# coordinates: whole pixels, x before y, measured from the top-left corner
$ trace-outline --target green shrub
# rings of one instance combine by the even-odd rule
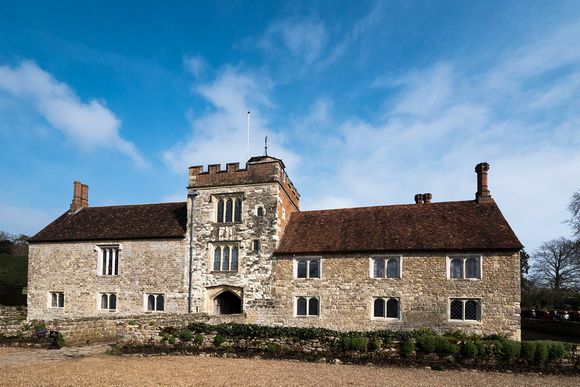
[[[432,369],[438,371],[442,371],[444,370],[443,366],[442,366],[438,364],[437,364],[433,366]]]
[[[464,355],[469,358],[473,358],[477,356],[478,354],[478,349],[477,345],[471,342],[466,342],[463,346],[462,351],[463,355]]]
[[[436,348],[436,352],[447,353],[449,353],[454,354],[459,352],[460,350],[459,346],[456,345],[451,343],[450,342],[447,338],[437,336],[436,338],[435,336]]]
[[[267,353],[272,354],[279,352],[279,348],[272,344],[271,344],[270,343],[266,349]]]
[[[548,347],[546,343],[544,342],[537,342],[536,345],[536,349],[534,357],[534,362],[537,364],[545,364],[548,359]]]
[[[346,336],[342,338],[343,347],[345,350],[366,351],[367,347],[369,341],[368,338],[359,336],[353,337]]]
[[[181,340],[185,342],[188,342],[192,340],[193,336],[192,332],[188,330],[182,330],[179,335]]]
[[[214,345],[217,347],[221,346],[221,345],[225,340],[224,336],[220,334],[217,334],[214,338]]]
[[[47,329],[47,327],[43,324],[39,324],[41,325],[36,325],[34,328],[35,331],[37,332],[42,331],[46,331]]]
[[[519,342],[507,339],[503,339],[502,341],[501,339],[503,354],[509,358],[515,358],[520,356],[521,348],[521,343]]]
[[[469,339],[469,335],[462,331],[456,330],[448,330],[442,335],[445,337],[452,338],[460,340],[467,340]]]
[[[477,342],[476,344],[478,352],[478,355],[485,355],[486,351],[486,346],[481,342]]]
[[[176,340],[175,336],[170,336],[168,340],[169,344],[173,344],[177,341]]]
[[[199,345],[201,345],[203,342],[204,337],[202,333],[198,333],[195,338],[195,343]]]
[[[381,347],[381,343],[380,339],[376,337],[373,337],[369,339],[368,346],[368,350],[370,351],[374,351],[380,348]]]
[[[522,343],[521,352],[521,358],[530,362],[534,360],[535,356],[536,349],[536,345],[537,343],[533,341],[527,341]]]
[[[420,336],[418,339],[417,343],[420,349],[423,351],[428,353],[432,353],[436,351],[437,345],[437,336],[427,335],[425,336]]]
[[[555,361],[560,359],[565,356],[567,352],[564,345],[562,343],[558,342],[554,342],[549,346],[548,353],[548,360],[551,361]]]
[[[410,355],[415,349],[415,343],[413,339],[409,338],[408,338],[401,343],[401,349],[404,355]]]

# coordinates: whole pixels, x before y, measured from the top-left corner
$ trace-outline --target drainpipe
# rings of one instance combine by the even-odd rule
[[[192,282],[193,260],[193,233],[194,223],[193,225],[194,217],[194,207],[196,195],[197,197],[199,193],[195,190],[188,192],[188,195],[191,199],[191,206],[190,229],[190,243],[189,266],[189,277],[188,300],[188,313],[192,312],[191,300],[192,296]]]

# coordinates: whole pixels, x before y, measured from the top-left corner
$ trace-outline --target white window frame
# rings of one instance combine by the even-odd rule
[[[213,243],[213,241],[210,245],[210,267],[209,265],[210,272],[219,273],[217,272],[230,273],[238,273],[240,269],[241,257],[241,250],[239,242],[225,242]],[[221,250],[220,257],[220,269],[218,270],[215,269],[215,253],[218,248]],[[228,269],[226,270],[223,269],[224,257],[224,248],[229,248],[228,265]],[[237,248],[238,255],[237,258],[237,268],[234,270],[232,270],[232,259],[234,248]]]
[[[321,256],[306,256],[302,257],[297,257],[293,258],[293,279],[306,280],[310,279],[315,280],[320,280],[322,277],[322,265],[323,261]],[[300,261],[307,261],[307,268],[306,277],[298,277],[298,265]],[[313,260],[318,262],[318,277],[310,277],[310,264]]]
[[[401,321],[401,302],[400,297],[394,297],[382,296],[380,297],[372,297],[371,302],[370,312],[371,310],[370,318],[371,320],[382,321]],[[387,304],[389,300],[396,300],[397,304],[397,317],[387,317]],[[379,316],[375,316],[375,302],[380,299],[384,301],[384,317]]]
[[[97,308],[102,311],[115,312],[118,310],[118,300],[117,293],[115,292],[100,292],[102,293],[98,293],[97,304]],[[103,296],[107,296],[107,308],[103,308],[102,305],[102,298]],[[115,296],[115,308],[111,308],[110,306],[111,302],[111,296]]]
[[[369,277],[382,280],[388,280],[401,279],[403,270],[403,255],[394,255],[390,254],[388,255],[374,255],[370,256],[369,261]],[[398,277],[387,277],[388,269],[388,260],[394,259],[398,261]],[[376,277],[374,268],[376,260],[384,260],[385,268],[384,277]]]
[[[482,254],[448,254],[446,257],[446,275],[448,279],[455,280],[482,280],[482,264],[483,258]],[[477,272],[476,277],[466,277],[466,262],[470,259],[475,259],[477,262]],[[456,259],[462,260],[462,273],[461,277],[451,277],[451,262]]]
[[[48,292],[48,304],[49,308],[58,309],[63,309],[65,304],[65,299],[64,292],[62,291],[52,291]],[[55,296],[56,294],[56,305],[54,305],[53,300]],[[61,303],[61,299],[62,301],[62,305],[60,305]]]
[[[106,276],[111,277],[119,275],[120,271],[119,269],[121,265],[121,257],[122,244],[112,244],[110,245],[98,245],[95,247],[95,251],[98,252],[97,265],[97,275],[102,276]],[[103,268],[104,253],[108,255],[106,264],[106,268]],[[118,258],[109,255],[111,251],[113,251],[116,250],[116,254],[118,254]],[[108,274],[109,266],[111,269],[112,274]],[[103,270],[105,270],[105,274],[103,274]]]
[[[232,224],[238,224],[244,221],[244,201],[245,197],[243,192],[237,192],[233,193],[218,194],[212,195],[212,200],[214,207],[214,222],[219,224],[223,224],[227,225]],[[230,222],[226,221],[227,200],[232,199],[232,219]],[[241,205],[240,210],[240,219],[236,221],[235,216],[236,200],[240,200]],[[223,200],[224,201],[222,217],[223,218],[219,219],[218,212],[219,202]]]
[[[483,308],[482,298],[458,297],[452,297],[448,299],[447,314],[448,312],[448,322],[467,323],[481,323],[482,320]],[[462,302],[462,319],[451,319],[451,305],[453,301],[458,301]],[[465,305],[467,301],[472,301],[476,302],[476,319],[465,319]]]
[[[321,312],[321,303],[320,296],[309,296],[302,295],[298,296],[295,296],[294,301],[294,317],[299,318],[320,318]],[[298,300],[302,298],[306,299],[306,314],[304,315],[299,315],[298,312]],[[318,307],[317,314],[310,314],[310,300],[312,299],[316,299],[318,303]]]
[[[146,312],[153,313],[161,313],[165,312],[167,299],[165,293],[145,293],[144,296],[144,309]],[[149,303],[148,305],[149,296],[154,296],[155,302],[154,308],[153,309],[149,309]],[[163,309],[159,310],[158,298],[159,296],[163,297]]]

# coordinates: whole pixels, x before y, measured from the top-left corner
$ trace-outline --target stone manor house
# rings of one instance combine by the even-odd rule
[[[298,193],[286,174],[283,161],[269,156],[252,157],[242,169],[238,163],[227,164],[225,171],[216,165],[190,167],[186,202],[139,205],[88,207],[88,186],[75,181],[73,199],[69,210],[30,239],[28,298],[28,319],[52,319],[173,313],[180,314],[198,313],[207,315],[238,314],[244,322],[278,326],[323,327],[338,330],[407,330],[428,327],[439,332],[451,329],[482,334],[501,333],[520,339],[520,271],[519,252],[522,246],[492,198],[487,185],[488,163],[476,165],[477,189],[474,200],[433,203],[431,194],[417,194],[412,204],[300,212]]]

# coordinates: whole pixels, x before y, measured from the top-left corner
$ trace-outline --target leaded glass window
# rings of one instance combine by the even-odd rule
[[[384,278],[385,276],[385,263],[383,259],[376,259],[374,262],[374,277],[377,278]]]
[[[398,318],[398,300],[390,298],[387,302],[387,310],[386,317],[389,318]]]
[[[399,264],[399,260],[397,259],[389,259],[387,263],[387,278],[398,278],[400,277]]]
[[[478,260],[474,258],[470,258],[465,261],[466,273],[466,278],[478,278]]]
[[[297,277],[300,278],[306,278],[307,276],[307,265],[308,267],[307,261],[302,260],[304,261],[298,261],[297,273]]]
[[[450,263],[450,277],[453,278],[463,278],[463,260],[461,259],[452,259]]]
[[[463,318],[463,302],[460,300],[455,300],[451,302],[450,309],[450,317],[451,319],[462,320]]]
[[[304,315],[304,316],[307,315],[307,302],[306,298],[301,297],[297,299],[297,315],[301,316]]]
[[[374,301],[374,317],[385,317],[384,310],[385,312],[385,302],[383,299],[379,298]]]

